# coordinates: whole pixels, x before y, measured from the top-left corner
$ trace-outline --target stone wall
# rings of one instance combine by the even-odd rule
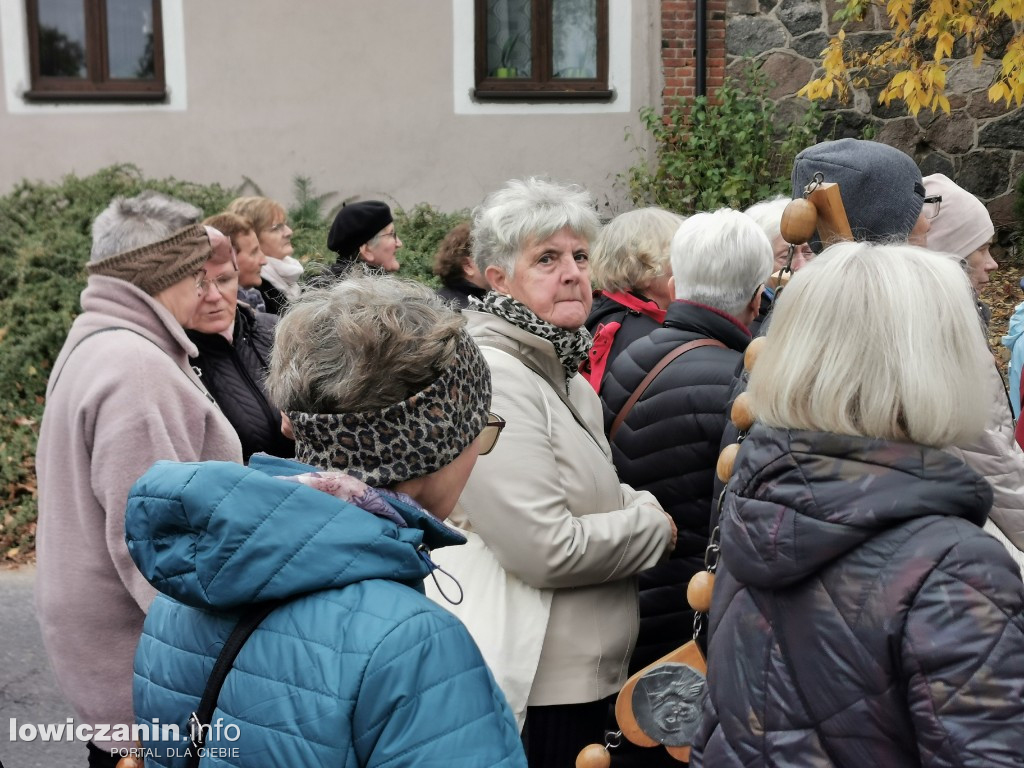
[[[999,233],[999,244],[1008,248],[1017,225],[1014,214],[1015,186],[1024,169],[1024,109],[1007,109],[1003,103],[991,104],[986,93],[999,67],[997,59],[986,57],[976,70],[966,50],[954,50],[955,60],[948,71],[946,92],[951,105],[951,115],[921,111],[916,118],[895,101],[888,107],[878,104],[878,88],[857,90],[847,105],[827,101],[820,138],[870,138],[894,146],[914,157],[924,175],[941,171],[985,202]],[[799,114],[806,108],[806,101],[793,95],[820,70],[820,53],[839,25],[831,20],[838,4],[832,0],[728,0],[726,33],[727,73],[736,75],[753,59],[776,85],[771,94],[778,102],[780,116]],[[873,6],[863,22],[847,26],[847,38],[866,46],[889,38],[883,13]],[[1000,57],[1012,30],[995,34],[989,53]]]

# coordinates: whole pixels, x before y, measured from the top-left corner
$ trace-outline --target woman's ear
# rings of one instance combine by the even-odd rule
[[[362,244],[359,249],[359,257],[367,263],[372,264],[374,261],[374,256],[366,244]]]
[[[484,275],[494,291],[506,295],[510,295],[509,282],[503,269],[494,265],[490,265],[484,270]]]

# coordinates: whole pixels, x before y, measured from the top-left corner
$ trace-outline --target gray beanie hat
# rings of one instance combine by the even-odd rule
[[[837,183],[854,238],[858,241],[885,242],[906,240],[913,229],[923,207],[924,191],[921,174],[913,159],[899,150],[877,142],[853,139],[842,139],[813,145],[796,155],[792,174],[793,198],[801,197],[804,189],[819,171],[823,176],[823,181]],[[815,250],[821,250],[820,242],[811,243]]]

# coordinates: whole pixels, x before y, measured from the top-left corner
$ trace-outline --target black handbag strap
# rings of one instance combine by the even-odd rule
[[[616,434],[632,409],[656,378],[669,364],[682,355],[694,349],[706,346],[714,346],[725,349],[726,345],[714,339],[705,338],[691,341],[676,347],[660,359],[656,365],[652,368],[630,396],[613,421],[608,436],[609,442],[613,441]]]
[[[216,660],[197,708],[191,714],[188,720],[188,729],[191,745],[186,751],[187,760],[185,768],[198,768],[201,754],[221,689],[232,666],[242,647],[260,623],[274,610],[285,601],[272,601],[254,606],[246,610],[233,628]]]
[[[485,344],[480,342],[479,347],[496,349],[510,355],[518,360],[526,367],[544,380],[567,407],[576,421],[580,424],[597,445],[601,448],[601,442],[594,434],[586,422],[568,397],[568,393],[564,391],[567,387],[561,387],[515,347],[492,341]]]

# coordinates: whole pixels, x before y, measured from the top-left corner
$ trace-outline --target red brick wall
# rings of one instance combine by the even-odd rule
[[[664,81],[662,100],[665,111],[669,111],[678,97],[692,97],[696,95],[696,0],[661,0],[662,62]],[[726,0],[706,0],[706,42],[707,66],[705,82],[709,94],[722,84],[725,72],[725,24]]]

